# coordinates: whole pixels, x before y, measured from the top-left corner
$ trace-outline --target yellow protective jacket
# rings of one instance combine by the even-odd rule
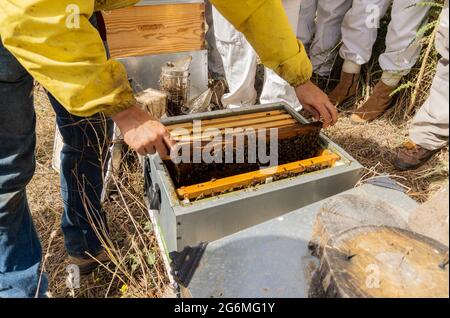
[[[101,38],[96,29],[89,23],[89,19],[95,10],[110,10],[134,4],[139,0],[0,0],[0,36],[4,46],[11,52],[30,74],[54,96],[70,113],[80,116],[89,116],[102,111],[108,115],[113,115],[135,104],[135,100],[128,82],[126,71],[121,63],[107,59]],[[292,85],[297,85],[307,81],[311,77],[312,67],[303,47],[297,40],[291,28],[280,0],[211,0],[218,10],[239,30],[243,33],[256,50],[264,64],[275,71]]]

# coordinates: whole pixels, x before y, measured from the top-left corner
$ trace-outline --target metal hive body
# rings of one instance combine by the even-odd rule
[[[311,164],[309,168],[293,170],[301,174],[280,171],[267,180],[248,187],[238,187],[209,196],[199,197],[192,200],[184,200],[180,194],[180,185],[173,181],[168,168],[159,156],[150,156],[146,158],[145,172],[147,179],[146,186],[147,198],[155,220],[161,233],[161,237],[168,252],[181,250],[186,246],[192,246],[200,242],[211,242],[242,230],[269,220],[354,187],[360,177],[361,165],[343,150],[321,133],[318,138],[320,146],[324,151],[323,157],[317,157],[313,160],[299,161],[299,165]],[[306,120],[288,106],[283,104],[272,104],[245,108],[169,118],[162,122],[167,126],[183,126],[195,120],[211,121],[216,120],[227,122],[234,116],[252,117],[255,113],[270,112],[281,112],[298,124],[307,124]],[[280,147],[301,147],[306,143],[314,143],[307,139],[300,139],[286,140],[287,145],[280,144]],[[245,175],[245,174],[211,181],[201,186],[208,186]],[[293,159],[286,155],[286,161],[298,159],[299,151]],[[298,167],[294,164],[288,163],[279,167]],[[330,156],[333,165],[329,165],[327,160]],[[235,171],[239,173],[241,167],[235,166]],[[286,121],[281,115],[279,121]],[[288,122],[288,127],[293,122]]]

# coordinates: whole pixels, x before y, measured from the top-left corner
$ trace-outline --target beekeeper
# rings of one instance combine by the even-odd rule
[[[112,118],[120,129],[130,147],[143,155],[157,152],[164,157],[173,145],[167,129],[158,121],[139,108],[133,95],[123,64],[108,58],[99,33],[88,20],[96,10],[110,10],[128,5],[136,4],[136,0],[0,0],[0,36],[2,44],[0,48],[0,147],[0,297],[26,297],[43,296],[47,286],[45,276],[40,279],[41,259],[41,247],[32,220],[26,197],[26,187],[34,173],[35,123],[32,95],[33,79],[46,88],[70,115],[86,117],[101,113]],[[297,40],[280,2],[260,0],[212,0],[213,5],[239,30],[243,32],[266,66],[272,69],[292,86],[307,110],[324,121],[326,127],[337,121],[337,111],[323,92],[310,82],[312,67],[302,45]]]
[[[213,15],[215,34],[218,50],[222,57],[225,73],[229,88],[229,93],[225,94],[222,99],[222,103],[225,107],[232,108],[238,108],[242,106],[254,105],[257,101],[257,92],[255,88],[255,84],[258,60],[257,54],[251,45],[246,39],[244,35],[235,28],[217,9],[213,9]],[[294,88],[272,70],[266,67],[265,70],[265,78],[262,92],[260,98],[260,102],[264,104],[267,103],[284,102],[297,110],[302,109]],[[293,31],[298,24],[300,4],[301,0],[283,0],[282,2],[287,14]]]
[[[425,163],[435,154],[448,144],[449,136],[449,5],[448,0],[446,0],[444,6],[440,19],[440,24],[436,36],[436,48],[441,57],[438,63],[436,74],[431,89],[430,95],[422,107],[420,108],[412,122],[409,135],[410,140],[406,142],[404,146],[400,148],[394,163],[397,168],[401,170],[409,170],[417,168]]]
[[[345,15],[352,5],[352,0],[336,0],[332,1],[326,0],[301,0],[300,15],[297,31],[297,37],[301,40],[309,54],[313,67],[313,73],[323,77],[328,77],[331,73],[339,49],[339,45],[341,41],[341,26]]]
[[[339,53],[344,60],[340,82],[334,90],[329,95],[331,102],[339,104],[356,95],[362,65],[368,63],[371,57],[373,46],[377,38],[380,21],[392,2],[391,20],[389,24],[386,39],[386,50],[378,59],[383,72],[380,80],[376,85],[371,96],[351,117],[352,123],[362,123],[376,119],[390,106],[393,97],[391,95],[398,86],[403,76],[407,75],[418,59],[421,49],[420,38],[416,34],[426,20],[430,6],[417,5],[423,0],[354,0],[351,8],[345,16],[342,26],[342,45]]]

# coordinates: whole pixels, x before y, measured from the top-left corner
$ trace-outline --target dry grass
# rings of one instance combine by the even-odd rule
[[[43,90],[37,90],[35,94],[35,104],[38,120],[37,129],[38,141],[36,154],[37,160],[37,170],[34,178],[28,188],[28,194],[34,220],[42,241],[45,258],[44,269],[47,273],[50,281],[49,292],[54,297],[160,297],[164,294],[168,295],[166,274],[163,268],[159,251],[152,230],[151,223],[148,217],[147,211],[142,199],[143,189],[143,182],[137,164],[123,165],[125,171],[123,179],[115,180],[118,191],[113,200],[105,204],[104,208],[108,216],[108,224],[110,228],[110,239],[105,245],[112,261],[107,268],[100,268],[90,275],[82,279],[80,289],[70,290],[66,284],[67,273],[65,268],[68,264],[62,234],[60,230],[60,222],[63,206],[59,191],[59,176],[51,167],[55,119],[54,114]]]
[[[414,171],[400,172],[392,165],[392,161],[397,152],[396,148],[400,146],[406,139],[408,134],[407,127],[407,121],[401,124],[391,119],[393,110],[380,119],[372,123],[361,125],[353,125],[347,117],[342,117],[337,125],[329,129],[326,133],[336,142],[340,145],[359,161],[365,168],[364,176],[361,181],[380,175],[387,175],[402,185],[411,197],[420,202],[425,201],[443,186],[448,180],[448,148],[445,149],[438,155],[422,167]]]
[[[65,282],[67,261],[60,226],[62,203],[59,194],[59,177],[51,168],[54,128],[54,114],[43,91],[36,91],[36,111],[38,116],[37,172],[28,189],[29,200],[33,213],[34,220],[43,243],[45,258],[44,269],[48,273],[50,281],[49,290],[53,297],[159,297],[167,294],[167,279],[161,263],[161,259],[142,198],[143,181],[136,163],[125,166],[127,177],[116,181],[119,191],[115,200],[104,205],[108,215],[111,237],[107,243],[109,253],[114,262],[106,268],[101,268],[83,280],[81,288],[76,290],[68,289]],[[363,180],[382,174],[388,175],[404,186],[413,198],[421,202],[426,200],[448,180],[448,148],[444,149],[441,153],[420,169],[409,172],[397,172],[391,163],[398,146],[408,137],[407,129],[412,113],[407,112],[411,104],[411,96],[415,94],[415,100],[412,110],[417,109],[426,98],[432,81],[437,54],[433,49],[427,59],[422,58],[405,81],[405,87],[398,92],[396,105],[380,119],[370,124],[355,126],[350,123],[347,116],[349,110],[362,102],[368,97],[381,74],[376,58],[384,48],[383,41],[379,41],[376,46],[373,61],[365,67],[359,97],[342,114],[338,124],[326,132],[330,137],[344,148],[367,168]],[[325,89],[331,88],[336,82],[336,73],[326,82]],[[429,36],[424,39],[425,48],[431,43]],[[419,78],[420,70],[426,65],[424,75]],[[337,70],[341,61],[337,61]]]
[[[390,19],[386,18],[381,22],[378,39],[375,45],[371,61],[363,67],[360,82],[360,89],[356,98],[350,101],[341,108],[341,118],[336,126],[328,130],[327,134],[365,166],[367,171],[362,180],[379,175],[389,175],[405,188],[410,196],[420,202],[427,200],[448,181],[449,159],[447,147],[438,155],[422,167],[414,171],[400,172],[393,167],[392,162],[397,150],[408,137],[408,127],[415,113],[422,105],[428,96],[431,87],[439,57],[434,47],[434,29],[429,29],[421,41],[423,45],[423,51],[418,61],[410,73],[404,79],[394,95],[395,101],[392,108],[378,120],[364,125],[352,125],[347,117],[368,99],[375,85],[381,77],[382,72],[378,63],[378,58],[385,50],[384,40]],[[338,81],[342,62],[338,57],[335,63],[335,69],[329,79],[321,79],[319,83],[328,92]],[[430,13],[430,22],[436,21],[439,17],[440,9],[434,6]]]

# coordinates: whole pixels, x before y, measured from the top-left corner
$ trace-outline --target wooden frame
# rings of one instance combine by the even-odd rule
[[[278,166],[276,169],[270,168],[248,173],[238,175],[231,177],[215,180],[187,187],[182,187],[176,190],[178,196],[180,200],[191,200],[199,198],[203,196],[210,196],[235,189],[248,187],[254,184],[262,183],[269,179],[285,175],[295,175],[303,173],[311,169],[323,169],[331,167],[342,158],[339,156],[327,150],[326,149],[322,155],[314,158]]]
[[[194,200],[202,197],[215,195],[263,183],[269,180],[284,178],[316,170],[320,170],[334,166],[336,162],[340,160],[340,156],[328,150],[323,150],[317,157],[281,165],[275,167],[251,172],[223,178],[189,186],[184,186],[176,189],[177,196],[181,200]],[[208,119],[201,121],[201,129],[202,133],[209,129],[213,128],[218,129],[218,133],[226,136],[225,129],[232,128],[252,128],[256,130],[260,128],[278,128],[278,139],[285,139],[297,136],[319,133],[322,127],[321,123],[302,124],[289,113],[285,110],[273,110],[271,111],[262,111],[246,114]],[[203,148],[206,144],[210,146],[211,140],[208,140],[208,136],[204,137],[201,133],[194,131],[194,121],[189,121],[183,123],[167,125],[167,127],[174,139],[183,147],[196,147],[193,141],[200,141],[199,147]],[[231,134],[235,137],[245,133],[242,130]],[[226,141],[220,139],[223,147],[225,147]],[[164,158],[163,160],[167,161],[171,158]],[[236,140],[233,139],[233,148]]]
[[[171,4],[140,6],[129,7],[111,11],[103,12],[105,21],[110,52],[113,58],[118,58],[160,54],[196,51],[205,49],[205,7],[204,3],[181,3],[179,4]]]

